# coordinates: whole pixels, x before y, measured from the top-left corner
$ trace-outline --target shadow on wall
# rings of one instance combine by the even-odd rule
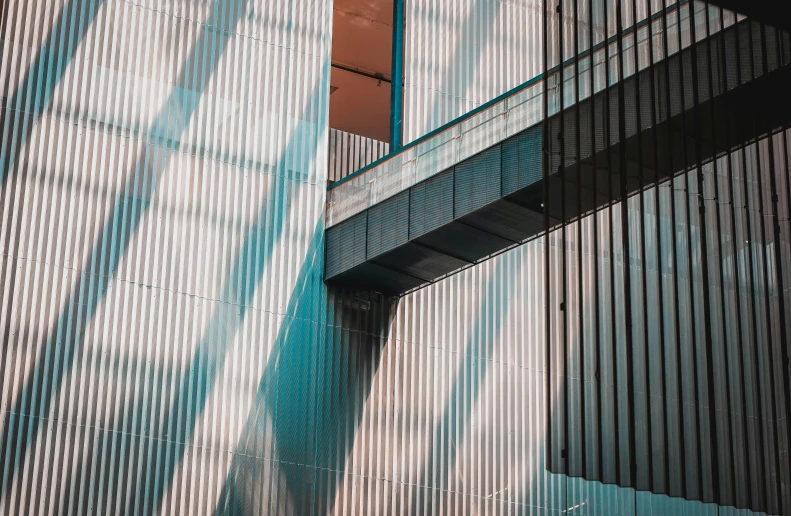
[[[4,192],[12,174],[24,176],[27,172],[19,167],[19,155],[35,127],[37,121],[49,106],[53,93],[64,75],[79,46],[105,0],[94,0],[86,10],[81,0],[67,0],[55,19],[49,32],[41,44],[27,71],[14,92],[8,99],[4,98],[0,111],[0,192]],[[57,372],[51,362],[38,361],[29,375],[30,380],[17,400],[6,400],[9,404],[0,444],[0,463],[2,467],[2,479],[0,485],[0,502],[6,497],[15,471],[24,461],[30,442],[41,424],[42,417],[26,417],[40,398],[42,405],[36,412],[44,415],[58,384]],[[64,312],[55,331],[46,339],[45,350],[52,353],[64,348],[63,359],[67,365],[73,357],[73,351],[64,346],[58,346],[59,333],[67,326],[70,331],[76,331],[77,324],[69,324],[71,317]],[[10,317],[5,327],[0,329],[0,353],[0,377],[5,377],[12,352],[6,348],[12,330]],[[18,255],[19,234],[22,217],[16,217],[16,228],[6,232],[7,241],[1,244],[7,250],[8,260]],[[12,3],[4,0],[0,4],[2,23],[2,35],[5,39],[14,20],[8,18]],[[8,196],[10,206],[4,206],[6,195],[0,195],[0,213],[22,212],[21,208],[15,208],[14,203],[23,202],[23,196]],[[87,287],[89,275],[83,275],[69,300],[76,304],[83,288]],[[6,286],[9,304],[15,290],[16,274],[10,274]],[[59,49],[59,53],[47,52],[47,49]],[[0,309],[10,311],[10,305]],[[49,358],[51,354],[40,353]],[[92,272],[96,269],[87,267]]]
[[[462,361],[456,373],[453,386],[447,397],[446,404],[439,423],[435,425],[433,433],[427,447],[428,453],[417,485],[442,491],[449,489],[448,482],[454,469],[472,421],[473,414],[482,388],[492,367],[491,359],[495,345],[499,340],[503,325],[507,323],[507,314],[514,287],[513,279],[508,273],[506,265],[510,259],[508,255],[498,259],[487,280],[486,292],[478,310],[478,315],[463,353]],[[459,447],[446,453],[431,453],[432,448],[443,445],[443,436],[452,435]],[[420,507],[420,497],[415,497],[409,514],[422,514],[431,511],[431,506]],[[429,486],[432,476],[440,481],[439,485]],[[482,365],[482,371],[475,371],[475,361]],[[422,501],[426,504],[431,504],[431,497],[426,496]]]
[[[84,4],[86,0],[67,0],[54,22],[46,40],[42,41],[36,55],[22,80],[7,103],[7,107],[24,112],[30,110],[33,114],[30,118],[13,115],[7,118],[9,111],[4,105],[0,112],[0,126],[2,133],[0,148],[5,151],[0,157],[0,190],[4,187],[19,158],[19,154],[35,127],[34,121],[40,118],[48,107],[56,88],[62,79],[81,42],[91,26],[99,10],[104,5],[104,0],[89,0],[88,9]],[[2,33],[4,37],[10,29],[8,16],[11,3],[7,0],[0,0],[0,17],[2,17]],[[11,123],[15,124],[13,129],[7,126]],[[58,49],[57,53],[46,50]],[[80,23],[74,24],[78,18]]]
[[[116,200],[107,222],[93,246],[89,259],[80,274],[51,335],[47,338],[39,359],[28,375],[29,379],[10,411],[11,415],[0,438],[0,463],[4,464],[0,495],[6,498],[15,473],[24,461],[31,444],[39,433],[43,418],[23,416],[35,412],[45,415],[64,379],[74,365],[75,357],[81,347],[87,325],[94,316],[115,272],[147,211],[159,180],[167,167],[168,149],[147,145],[132,170],[135,171]],[[176,84],[199,94],[188,98],[180,94],[181,88],[174,90],[154,123],[154,127],[178,136],[186,129],[229,41],[229,37],[217,38],[214,30],[203,30],[187,59]],[[246,1],[217,0],[205,27],[211,27],[230,16],[236,24],[245,12]],[[40,52],[13,98],[23,93],[22,88],[30,87],[51,64],[47,61],[45,52]],[[47,41],[52,40],[81,6],[71,1],[58,18]],[[44,86],[43,96],[47,101],[65,70],[60,69]],[[16,164],[16,155],[12,153],[10,157],[3,157],[2,186]],[[81,22],[77,31],[68,31],[75,47],[87,31],[90,19]],[[16,153],[29,135],[29,131],[22,130],[17,140]],[[69,55],[73,56],[75,49],[70,47]],[[27,429],[21,428],[26,418]],[[97,282],[96,273],[102,279]]]
[[[425,121],[423,134],[426,134],[470,110],[465,108],[459,111],[454,111],[447,117],[442,116],[446,108],[448,95],[466,98],[469,89],[474,83],[485,46],[480,44],[476,45],[471,53],[465,43],[476,41],[475,36],[481,30],[494,30],[503,2],[499,1],[493,3],[483,0],[475,0],[470,11],[459,31],[460,35],[454,46],[454,52],[443,74],[443,83],[439,90],[432,108],[431,117]]]
[[[332,510],[339,487],[343,480],[345,467],[381,357],[395,312],[397,300],[374,294],[332,291],[327,295],[330,320],[325,325],[312,322],[319,304],[324,298],[321,265],[303,270],[291,302],[294,317],[283,323],[230,467],[227,479],[217,507],[217,514],[261,514],[287,511],[297,514],[327,514]]]
[[[117,199],[68,300],[19,397],[14,401],[0,441],[3,465],[2,495],[7,503],[11,484],[35,439],[41,434],[45,418],[24,416],[31,413],[46,414],[62,383],[67,377],[81,348],[85,330],[106,293],[110,280],[133,238],[147,210],[161,174],[166,170],[167,150],[150,147],[139,159],[121,197]],[[227,344],[241,325],[246,307],[259,283],[270,256],[257,250],[275,248],[262,245],[263,239],[279,239],[287,226],[282,220],[270,233],[256,225],[250,228],[224,288],[223,297],[242,308],[216,311],[192,362],[183,370],[175,373],[179,378],[179,388],[172,405],[164,410],[154,402],[146,416],[151,429],[168,429],[183,436],[173,455],[162,458],[165,442],[146,436],[144,427],[139,429],[141,435],[122,438],[122,452],[125,448],[131,456],[122,458],[111,475],[117,477],[116,490],[129,489],[130,493],[112,493],[120,498],[116,504],[127,504],[131,509],[143,502],[153,508],[159,505],[182,458],[227,352]],[[201,95],[214,72],[229,39],[216,36],[215,31],[204,31],[197,40],[177,83]],[[187,127],[198,103],[173,93],[155,122],[176,136]],[[323,231],[320,224],[315,229],[310,252],[315,256],[307,261],[299,284],[321,289],[320,262],[314,254],[323,251]],[[246,1],[221,0],[215,4],[205,26],[219,25],[212,20],[221,17],[225,25],[237,23],[246,10]],[[297,189],[288,185],[304,180],[289,172],[289,177],[276,175],[273,194],[267,197],[286,206]],[[286,146],[275,171],[285,174],[288,157],[321,140],[325,129],[322,124],[317,131],[309,131],[315,140],[310,144],[292,137]],[[313,120],[326,102],[324,90],[316,89],[310,93],[301,119]],[[288,324],[278,343],[301,339],[304,321],[296,317],[297,325]],[[308,296],[292,299],[288,314],[294,313],[318,295],[312,289]],[[49,63],[39,56],[29,72],[26,81],[33,81]],[[153,392],[162,392],[166,376],[154,374]],[[77,7],[71,6],[62,13],[49,39],[54,38],[65,17]],[[158,480],[137,491],[135,480],[149,482],[153,475]],[[89,25],[88,19],[77,36],[77,44]],[[134,202],[129,204],[126,193],[136,193]],[[138,184],[146,184],[146,193],[140,194]],[[95,274],[105,279],[96,283]],[[9,172],[16,162],[11,158]],[[198,68],[203,72],[193,77]],[[296,129],[295,135],[305,132]]]

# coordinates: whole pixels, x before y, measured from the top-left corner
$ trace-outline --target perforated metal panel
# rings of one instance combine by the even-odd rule
[[[500,145],[496,145],[455,166],[454,202],[454,217],[459,218],[500,198],[501,194],[501,156]]]
[[[352,217],[341,223],[328,229],[326,233],[325,275],[330,278],[366,261],[367,224],[368,212],[366,211]]]
[[[453,217],[453,168],[414,186],[411,190],[409,214],[409,238],[415,238],[452,221]]]
[[[542,127],[538,125],[504,141],[502,145],[502,194],[507,195],[536,182],[540,181],[542,176],[542,161],[541,157],[542,135]]]
[[[409,235],[409,227],[410,191],[407,190],[368,209],[367,252],[367,257],[370,259],[407,242]]]

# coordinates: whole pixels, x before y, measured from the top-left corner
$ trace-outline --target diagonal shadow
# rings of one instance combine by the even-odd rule
[[[17,169],[19,155],[37,123],[48,107],[52,96],[104,1],[96,0],[90,9],[83,9],[84,0],[67,0],[53,21],[52,26],[10,98],[3,97],[0,106],[0,213],[20,213],[24,208],[25,196],[7,195],[7,182],[12,173],[24,176],[27,171]],[[19,234],[23,221],[23,217],[15,217],[12,228],[3,232],[5,241],[0,242],[0,247],[6,250],[4,260],[17,255],[21,239]],[[2,37],[8,39],[8,31],[14,28],[10,26],[15,20],[10,18],[12,6],[20,3],[2,1]],[[0,306],[0,310],[11,310],[10,303],[16,290],[17,274],[9,273],[6,278],[7,306]],[[0,342],[8,343],[11,330],[9,319],[5,326],[0,328]],[[79,25],[75,23],[74,17],[82,11],[83,16]],[[5,373],[6,363],[0,363],[0,373]],[[4,441],[0,441],[0,458],[2,458]],[[14,177],[22,184],[25,177]],[[4,485],[0,483],[0,495]],[[7,355],[1,358],[7,360]]]
[[[59,386],[73,365],[75,357],[82,343],[87,324],[93,317],[126,250],[137,230],[150,204],[150,199],[167,165],[167,148],[146,145],[132,171],[143,171],[133,174],[116,200],[108,221],[94,245],[92,254],[80,274],[53,331],[39,354],[39,359],[28,375],[28,380],[10,411],[0,441],[0,460],[4,465],[0,496],[7,496],[14,473],[20,467],[48,412]],[[154,122],[152,131],[156,134],[165,134],[177,141],[192,119],[201,97],[230,39],[209,28],[225,22],[233,27],[241,18],[249,1],[217,0],[176,82],[174,90]],[[22,428],[22,420],[35,407],[39,417],[27,417],[27,428]]]
[[[252,407],[237,448],[245,450],[244,456],[253,459],[265,455],[264,451],[256,453],[252,450],[265,448],[262,439],[267,424],[261,420],[262,414],[260,407],[268,402],[266,386],[272,370],[276,370],[286,347],[295,361],[309,361],[318,328],[317,299],[323,299],[321,280],[322,274],[323,233],[322,222],[318,222],[314,230],[312,240],[288,303],[285,316],[278,331],[273,350],[269,358]],[[228,484],[226,483],[218,505],[218,513],[221,505],[234,514],[244,514],[252,502],[239,503],[239,497],[228,497]],[[248,479],[253,478],[254,474],[237,453],[230,469],[237,476],[242,469],[248,472]],[[289,379],[291,388],[302,386],[304,378],[292,374]],[[299,464],[308,464],[305,445],[306,441],[301,441],[302,460],[294,460]],[[304,417],[301,421],[305,430],[312,429]],[[283,465],[287,470],[294,470],[288,465]],[[288,364],[292,367],[299,367],[292,364]],[[297,394],[296,398],[303,398]]]
[[[476,404],[482,387],[490,371],[490,359],[496,342],[502,330],[502,326],[507,312],[509,297],[514,286],[506,270],[507,256],[503,256],[494,267],[489,278],[485,296],[481,303],[475,325],[465,348],[462,362],[458,368],[453,386],[447,398],[445,409],[440,420],[434,427],[434,432],[425,449],[429,450],[417,487],[421,489],[447,490],[446,483],[458,460],[458,451],[464,441],[472,416],[471,412]],[[456,453],[440,449],[443,434],[456,436]],[[410,514],[422,514],[426,509],[418,506],[420,496],[414,496]],[[482,361],[482,374],[474,374],[474,360]],[[490,323],[494,324],[493,333],[489,335],[484,332]],[[437,485],[428,485],[432,478],[437,478]]]
[[[184,369],[188,373],[180,380],[178,389],[169,410],[157,427],[167,429],[175,429],[176,442],[172,448],[173,456],[168,458],[160,482],[158,477],[152,493],[147,496],[155,508],[160,505],[190,442],[218,375],[226,360],[229,345],[243,322],[253,296],[263,276],[272,251],[276,246],[267,244],[268,240],[278,242],[287,226],[284,220],[267,228],[254,224],[249,227],[224,286],[221,298],[238,308],[230,318],[225,310],[215,310],[202,339],[190,362]],[[268,197],[273,205],[287,206],[298,191],[294,184],[305,180],[294,172],[292,177],[275,174],[272,191]],[[287,162],[304,147],[304,141],[298,137],[307,123],[300,119],[300,126],[295,129],[294,134],[283,151],[275,170],[284,172],[287,168]],[[326,102],[326,92],[320,87],[322,82],[318,80],[303,111],[303,117],[317,112]],[[310,251],[319,246],[323,252],[322,240],[317,243],[315,239],[323,237],[323,230],[319,225],[316,229]],[[321,140],[326,130],[326,124],[320,124],[310,141],[315,143]],[[263,206],[255,220],[266,220],[267,206]],[[141,467],[139,471],[151,471],[146,467]],[[321,270],[315,273],[321,278]]]
[[[28,140],[38,120],[47,109],[56,88],[62,79],[82,40],[87,33],[105,0],[73,0],[68,0],[61,10],[50,31],[18,86],[0,113],[0,127],[2,131],[0,146],[0,190],[4,188],[7,180],[16,165],[20,150]],[[24,102],[32,97],[35,92],[36,98],[32,105],[32,117],[18,116],[7,116],[8,108],[24,112]],[[8,3],[3,1],[3,32],[8,31]],[[91,1],[92,7],[87,9],[82,5],[87,1]],[[21,119],[21,127],[9,128],[10,124],[19,124]],[[79,13],[80,19],[78,24],[74,22]],[[58,49],[57,55],[53,49]]]
[[[477,74],[485,45],[476,45],[472,51],[465,47],[461,43],[475,40],[474,36],[483,26],[493,31],[503,2],[499,1],[494,2],[494,8],[488,0],[476,0],[460,31],[460,35],[455,46],[453,55],[450,59],[444,72],[442,85],[438,91],[439,94],[433,105],[430,118],[425,121],[424,134],[446,123],[451,119],[462,115],[463,113],[455,113],[449,120],[440,120],[441,113],[448,99],[448,95],[455,96],[449,90],[456,90],[460,97],[472,84]],[[461,81],[456,82],[457,74],[461,74]],[[490,16],[489,9],[495,10]],[[464,112],[470,111],[466,108]]]
[[[202,339],[189,364],[180,369],[186,372],[178,380],[178,388],[174,398],[161,420],[156,422],[159,407],[155,406],[148,410],[155,418],[148,427],[164,429],[172,438],[167,447],[152,444],[157,448],[156,458],[142,450],[138,455],[129,457],[126,476],[136,475],[137,481],[147,482],[142,476],[156,472],[153,490],[144,494],[144,489],[132,487],[133,494],[127,496],[127,513],[138,513],[141,506],[155,512],[161,505],[187,450],[192,446],[192,439],[219,374],[225,363],[231,342],[242,324],[257,286],[262,278],[270,256],[266,251],[276,246],[266,246],[266,232],[257,226],[250,229],[224,286],[222,299],[234,306],[234,310],[215,309]],[[290,328],[294,317],[316,320],[316,317],[299,308],[317,298],[313,292],[316,282],[321,282],[320,254],[323,250],[323,232],[321,220],[315,227],[303,266],[292,294],[280,332]],[[281,178],[276,188],[283,195],[288,188],[288,180]],[[281,234],[284,224],[275,229]],[[144,408],[136,407],[133,412],[141,412]],[[147,432],[145,427],[133,431]]]
[[[214,385],[227,357],[228,347],[243,322],[254,293],[264,274],[270,255],[264,253],[275,247],[266,245],[268,236],[277,241],[282,235],[286,224],[282,223],[274,226],[274,237],[262,227],[256,226],[250,229],[244,240],[244,244],[235,261],[223,290],[222,298],[239,308],[229,317],[226,310],[215,310],[202,339],[189,364],[182,369],[188,372],[180,380],[178,389],[167,413],[158,426],[164,429],[175,428],[176,441],[172,447],[172,456],[168,458],[167,463],[150,496],[155,508],[160,505],[192,438]],[[285,195],[292,195],[295,190],[288,179],[276,175],[274,198],[286,204]],[[322,232],[320,226],[316,231],[310,250],[314,251],[317,246],[323,248],[315,240],[321,238]],[[284,160],[294,149],[288,149],[284,154]],[[142,472],[152,468],[141,467]]]
[[[338,306],[341,334],[348,331],[357,335],[339,339],[325,333],[326,329],[333,333],[332,325],[323,326],[316,308],[317,300],[327,299],[321,283],[323,265],[318,258],[323,250],[322,242],[315,238],[314,258],[306,261],[289,304],[289,313],[295,314],[283,322],[243,430],[216,510],[216,514],[240,514],[294,510],[298,514],[327,514],[333,507],[340,481],[337,473],[343,471],[362,417],[362,411],[371,389],[374,374],[379,365],[381,349],[392,322],[397,301],[372,294],[369,308],[360,310]],[[246,486],[255,480],[276,482],[274,469],[284,477],[285,489],[284,503],[280,501],[279,486],[271,486],[268,493],[258,485]],[[272,427],[274,454],[263,438],[269,423]]]

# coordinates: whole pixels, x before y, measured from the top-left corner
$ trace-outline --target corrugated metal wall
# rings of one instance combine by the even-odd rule
[[[313,492],[301,480],[313,477],[317,444],[308,430],[321,412],[312,405],[317,382],[346,396],[359,380],[340,365],[352,351],[346,339],[327,330],[323,268],[323,215],[327,170],[331,1],[264,2],[243,0],[177,1],[78,0],[40,1],[5,1],[0,89],[3,98],[0,158],[0,367],[2,411],[0,430],[1,514],[86,513],[211,513],[217,504],[245,503],[248,485],[268,494],[259,514],[308,506]],[[332,348],[335,368],[314,373],[307,363]],[[261,476],[237,474],[243,467]],[[299,425],[288,420],[299,413]],[[281,434],[300,439],[290,443]]]
[[[790,60],[788,35],[746,20],[669,61],[667,71],[652,66],[651,56],[667,54],[667,46],[702,40],[733,16],[695,1],[670,12],[679,23],[674,31],[660,17],[650,30],[663,35],[659,49],[646,37],[637,49],[618,36],[617,47],[632,49],[611,60],[609,72],[623,76],[626,67],[645,70],[641,79],[604,90],[606,107],[591,110],[600,120],[582,119],[580,104],[567,108],[556,125],[546,124],[545,155],[551,157],[544,172],[559,177],[561,213],[599,190],[615,201],[626,199],[630,180],[639,187],[652,183],[654,174],[671,175],[673,165],[660,166],[659,153],[691,156],[688,172],[617,204],[594,218],[593,224],[567,224],[552,236],[548,311],[552,376],[561,376],[551,417],[550,470],[618,485],[775,513],[790,513],[787,410],[789,394],[787,336],[787,275],[791,268],[787,221],[784,215],[789,177],[786,134],[765,137],[776,129],[764,114],[781,106],[788,75],[781,67]],[[691,108],[679,124],[680,138],[660,139],[656,132],[637,137],[632,153],[625,146],[580,166],[591,181],[585,184],[567,174],[565,167],[594,143],[581,135],[604,135],[604,145],[658,118],[657,109],[677,110]],[[777,82],[777,88],[759,98],[736,96],[741,84],[756,77]],[[548,21],[548,38],[574,42],[576,33],[561,32],[557,14]],[[619,25],[641,2],[616,1],[604,8],[615,9]],[[560,2],[563,13],[578,14],[579,1]],[[725,90],[732,90],[722,105],[703,104]],[[753,144],[741,126],[752,126],[760,140]],[[714,163],[704,157],[703,145],[713,145]],[[559,93],[574,96],[575,84],[571,80]],[[635,109],[626,99],[653,99]],[[739,108],[752,111],[752,117],[736,119]],[[601,124],[604,112],[621,114]],[[586,249],[588,241],[598,244],[598,251]]]
[[[381,353],[366,406],[361,407],[361,420],[335,507],[337,514],[624,514],[645,515],[662,514],[713,515],[746,514],[750,511],[683,500],[549,472],[547,440],[545,328],[544,323],[544,240],[538,239],[402,298],[393,317],[390,338]],[[552,404],[559,404],[560,389],[553,389]],[[606,268],[609,257],[602,256],[601,265]],[[553,386],[563,380],[554,373]],[[588,262],[592,259],[587,248],[585,255]],[[603,380],[612,386],[612,378]]]
[[[406,13],[404,115],[404,144],[409,142],[540,74],[542,70],[541,21],[542,13],[540,0],[412,0],[405,3]]]
[[[389,153],[389,144],[384,142],[342,131],[335,129],[330,129],[329,136],[329,158],[328,181],[332,182],[337,181],[378,160]]]
[[[0,466],[0,512],[7,514],[81,513],[126,514],[290,513],[381,514],[446,513],[729,514],[733,511],[547,473],[545,448],[543,241],[535,241],[397,301],[327,290],[322,283],[324,198],[327,169],[330,2],[66,0],[47,2],[6,1],[2,27],[0,187]],[[447,50],[467,62],[458,38],[446,34]],[[487,100],[499,88],[491,86],[475,102]],[[424,48],[422,56],[439,55],[442,49]]]
[[[425,363],[407,374],[416,398],[426,406],[410,404],[410,410],[420,410],[405,427],[421,440],[414,447],[422,465],[407,472],[412,507],[426,508],[428,514],[454,507],[460,513],[485,512],[572,512],[590,514],[734,514],[748,511],[673,498],[549,473],[544,396],[546,363],[544,242],[542,238],[403,298],[396,319],[400,335],[416,335],[415,361]],[[407,7],[407,62],[406,141],[412,140],[542,71],[541,8],[502,15],[509,4],[494,2],[415,2]],[[553,232],[552,303],[557,308],[562,288],[559,249],[565,245],[567,257],[568,320],[576,322],[582,312],[583,326],[569,325],[569,342],[598,340],[590,333],[594,327],[603,341],[623,342],[623,253],[618,241],[611,247],[608,237],[620,234],[620,204],[565,228],[566,241]],[[669,237],[667,203],[672,195],[684,201],[678,208],[687,211],[687,197],[696,196],[695,171],[645,193],[649,220],[656,211],[654,198],[662,204],[664,239]],[[699,281],[693,289],[691,273],[664,266],[663,282],[678,276],[686,293],[677,309],[680,313],[681,336],[687,343],[695,329],[694,318],[702,315],[689,311],[690,295],[700,295]],[[593,15],[594,35],[588,33],[586,2],[580,3],[579,50],[601,42],[604,35],[601,7]],[[664,8],[663,2],[624,2],[624,27]],[[644,267],[651,271],[649,301],[656,303],[658,267],[653,246],[645,265],[634,250],[630,262],[638,274]],[[615,391],[614,367],[602,371],[587,370],[587,389],[599,382]],[[601,285],[602,321],[592,325],[593,282]],[[515,47],[534,50],[530,57],[511,52],[494,41],[509,37],[521,42]],[[745,491],[764,487],[733,485],[729,502],[745,505]],[[764,299],[763,286],[742,283],[738,288],[749,298]],[[634,328],[655,344],[660,334],[652,317],[647,328]],[[629,233],[638,233],[637,198],[630,201]],[[579,384],[581,363],[574,356],[570,360],[571,385]],[[725,174],[721,161],[705,169],[707,187],[711,188],[713,174]],[[566,19],[565,59],[574,55],[574,44]],[[771,489],[759,505],[780,511]],[[504,71],[520,70],[532,66],[527,76],[510,81]],[[608,37],[615,34],[614,2],[609,2]],[[725,260],[722,267],[745,274],[747,265]],[[773,243],[753,249],[757,256],[773,255]],[[550,404],[560,405],[564,391],[554,386]],[[781,180],[787,178],[787,160],[777,157]],[[772,424],[768,407],[752,415]],[[551,48],[549,67],[557,64],[558,48]],[[691,231],[686,225],[675,228],[685,240]],[[761,476],[741,470],[732,482],[747,481],[739,475]],[[699,260],[684,246],[682,259]],[[739,339],[730,327],[723,329],[731,340]],[[679,470],[669,473],[674,486],[679,480]],[[557,382],[565,382],[557,368],[552,370]],[[715,28],[720,22],[717,10],[711,14]],[[598,270],[594,268],[593,252],[599,253]],[[691,384],[685,387],[685,399],[696,387]],[[641,421],[641,438],[650,421]],[[583,276],[576,277],[578,255]],[[650,242],[661,238],[646,230]],[[600,240],[598,251],[592,244],[595,235]],[[559,316],[552,316],[552,325],[560,325]],[[640,395],[644,397],[647,388],[640,383]],[[731,203],[723,190],[721,202]],[[663,303],[674,303],[665,293]],[[690,38],[688,27],[680,37]],[[580,403],[573,391],[571,403]],[[665,449],[652,448],[664,457]],[[694,447],[696,436],[685,445]],[[616,450],[596,450],[604,455]],[[754,154],[757,146],[743,152]],[[592,417],[574,412],[574,417]]]

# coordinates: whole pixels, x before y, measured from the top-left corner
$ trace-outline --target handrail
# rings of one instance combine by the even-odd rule
[[[466,113],[433,130],[351,174],[327,186],[327,191],[331,190],[350,180],[354,179],[383,163],[454,127],[506,99],[534,85],[546,76],[542,73],[494,98]],[[555,66],[548,70],[546,75],[551,76],[568,67],[573,65],[576,60],[583,59],[608,45],[617,43],[618,36],[615,35],[579,53],[577,57],[568,59],[561,64]],[[624,35],[628,35],[692,2],[692,0],[680,0],[659,11],[624,30]]]
[[[330,185],[327,192],[326,224],[328,228],[340,223],[393,196],[456,165],[488,148],[546,120],[561,110],[613,86],[647,67],[652,59],[663,60],[683,50],[696,41],[695,33],[699,27],[691,25],[692,10],[698,10],[700,4],[687,0],[682,0],[642,20],[625,31],[631,44],[621,50],[625,56],[634,51],[642,57],[615,75],[606,73],[605,59],[619,59],[620,52],[612,47],[619,43],[617,37],[610,37],[579,54],[591,65],[574,74],[576,60],[565,60],[562,64],[499,96],[369,165]],[[652,58],[646,55],[646,42],[650,39],[662,38],[664,30],[680,30],[686,33],[691,32],[678,48],[667,49],[669,54]],[[574,88],[558,88],[559,83],[580,80],[589,72],[595,75],[592,89],[579,89],[579,98],[569,92]],[[678,13],[670,27],[662,29],[658,25],[663,17]],[[550,95],[542,107],[540,98],[544,95]],[[729,25],[739,20],[738,15]]]

